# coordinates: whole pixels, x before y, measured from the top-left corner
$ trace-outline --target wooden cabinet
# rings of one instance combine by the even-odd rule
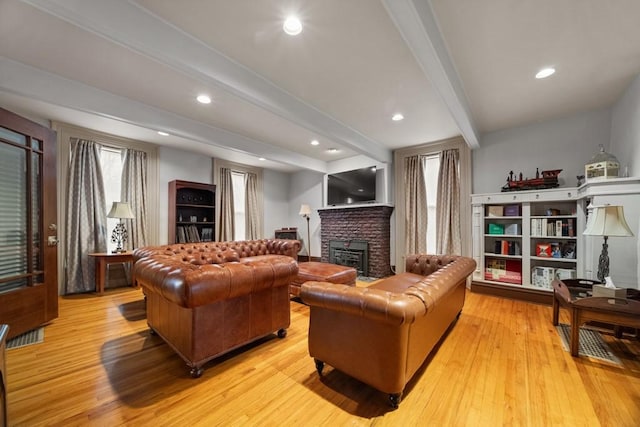
[[[175,243],[209,241],[215,241],[215,185],[187,181],[175,180],[169,183],[168,203],[169,207],[168,224],[169,232],[168,239],[169,243]]]
[[[473,256],[478,265],[473,277],[472,290],[540,302],[551,302],[553,278],[574,278],[583,275],[582,233],[585,221],[583,210],[579,209],[577,188],[524,191],[508,193],[472,195],[473,223]]]
[[[286,229],[281,229],[275,230],[274,235],[276,239],[285,239],[298,240],[298,235],[297,228],[288,228]]]

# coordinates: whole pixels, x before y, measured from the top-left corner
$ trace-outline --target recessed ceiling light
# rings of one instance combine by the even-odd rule
[[[337,153],[339,150],[336,148],[329,148],[327,151],[330,153]]]
[[[264,161],[267,159],[263,157],[260,157],[259,159],[260,161]]]
[[[319,141],[314,139],[314,140],[311,141],[311,145],[315,146],[319,145]]]
[[[535,76],[538,79],[542,79],[550,76],[555,73],[556,70],[554,68],[548,67],[550,68],[545,68],[540,70]]]
[[[404,117],[401,113],[397,113],[393,115],[392,118],[393,121],[400,121],[404,119]]]
[[[169,134],[169,133],[162,131],[157,131],[158,134],[162,136],[168,136]]]
[[[300,20],[295,16],[288,16],[284,22],[283,27],[284,32],[289,35],[297,35],[301,33],[302,29],[302,25]]]
[[[211,103],[211,99],[209,96],[202,94],[197,96],[197,101],[203,104],[207,104]]]

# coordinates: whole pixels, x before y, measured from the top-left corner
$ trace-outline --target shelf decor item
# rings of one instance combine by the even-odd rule
[[[624,211],[622,206],[617,206],[605,205],[603,206],[593,206],[590,208],[591,212],[588,219],[586,228],[583,234],[589,236],[603,236],[604,240],[601,253],[599,259],[597,277],[600,282],[604,282],[605,277],[609,277],[609,265],[608,246],[607,241],[609,236],[624,237],[630,237],[634,235],[628,225],[624,216]]]
[[[112,207],[107,217],[112,218],[118,218],[119,222],[114,229],[112,233],[111,240],[112,242],[117,244],[117,248],[112,253],[121,253],[126,251],[122,249],[128,238],[127,231],[123,222],[123,219],[133,219],[134,217],[128,202],[113,202]]]
[[[559,186],[558,180],[558,176],[563,169],[547,170],[541,172],[536,168],[536,178],[528,179],[530,178],[523,179],[523,174],[520,172],[518,180],[514,175],[513,171],[510,171],[507,178],[507,182],[501,189],[502,192],[517,191],[539,189],[555,188]]]
[[[616,178],[619,176],[619,171],[620,165],[618,159],[612,154],[605,152],[604,147],[601,143],[599,146],[599,152],[593,157],[589,163],[585,165],[585,172],[586,182],[597,181],[605,179]]]

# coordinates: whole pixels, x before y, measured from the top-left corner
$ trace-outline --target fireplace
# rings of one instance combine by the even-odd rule
[[[362,274],[357,266],[360,275],[379,278],[391,276],[390,245],[390,218],[394,207],[384,204],[365,205],[340,207],[329,207],[318,210],[321,221],[321,231],[322,261],[352,265],[360,261],[367,266],[362,269]],[[337,246],[339,258],[338,262],[331,259],[331,241],[343,242]],[[366,252],[359,247],[359,243],[365,243]],[[349,243],[346,248],[344,242]]]
[[[358,276],[368,276],[369,274],[368,262],[369,258],[368,249],[368,242],[364,241],[354,241],[332,240],[329,243],[329,263],[356,268]]]

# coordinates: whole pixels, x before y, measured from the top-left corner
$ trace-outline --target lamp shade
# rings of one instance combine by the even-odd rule
[[[623,206],[613,206],[608,205],[604,206],[594,206],[583,235],[602,236],[613,236],[622,237],[634,235],[627,223],[624,216]]]
[[[117,218],[130,219],[135,218],[132,212],[128,202],[113,202],[112,207],[110,211],[106,217],[113,218]]]
[[[300,210],[299,215],[304,216],[309,216],[311,213],[311,209],[309,205],[307,204],[302,204]]]

